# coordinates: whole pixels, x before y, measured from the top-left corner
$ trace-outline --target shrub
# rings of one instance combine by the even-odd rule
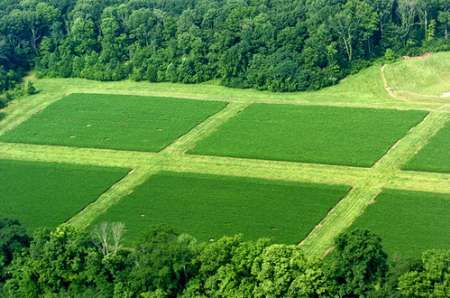
[[[6,107],[6,100],[2,97],[0,97],[0,109],[2,109]]]
[[[391,63],[395,61],[397,57],[395,53],[392,49],[387,49],[385,52],[384,59],[385,63]]]
[[[37,89],[35,88],[33,83],[30,81],[26,81],[23,88],[23,93],[27,95],[32,95],[37,93]]]

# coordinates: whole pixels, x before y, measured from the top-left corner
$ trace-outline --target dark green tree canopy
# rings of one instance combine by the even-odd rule
[[[166,226],[151,227],[146,237],[134,245],[126,247],[118,243],[123,226],[119,223],[105,223],[93,228],[91,232],[77,230],[71,227],[62,226],[52,231],[44,230],[36,231],[31,240],[23,228],[15,220],[0,220],[1,256],[0,297],[9,297],[194,297],[359,297],[447,297],[449,292],[450,251],[438,250],[425,252],[421,260],[399,264],[387,265],[387,257],[383,250],[379,237],[368,231],[362,230],[348,231],[337,238],[334,252],[324,260],[310,259],[298,245],[273,244],[267,239],[246,242],[240,235],[221,238],[215,241],[199,242],[189,235],[181,234]],[[116,233],[114,237],[109,237],[109,232]]]
[[[333,268],[331,273],[335,281],[340,296],[367,296],[368,293],[383,283],[388,271],[387,256],[382,247],[381,240],[378,236],[366,230],[356,230],[342,234],[335,240],[335,249],[333,261]]]
[[[25,228],[16,220],[6,219],[0,219],[0,284],[6,277],[4,269],[12,262],[14,254],[20,253],[24,248],[28,247],[30,240],[30,238],[26,232]]]
[[[0,91],[11,88],[29,68],[35,67],[42,76],[79,77],[98,80],[119,80],[129,78],[137,80],[197,83],[215,79],[228,86],[253,88],[276,91],[292,91],[322,88],[336,83],[348,74],[368,65],[371,61],[384,56],[387,49],[396,55],[413,55],[425,51],[450,49],[448,34],[450,15],[448,1],[444,0],[348,0],[338,1],[316,0],[269,0],[265,1],[227,0],[111,0],[104,1],[82,0],[22,0],[18,1],[0,0]]]

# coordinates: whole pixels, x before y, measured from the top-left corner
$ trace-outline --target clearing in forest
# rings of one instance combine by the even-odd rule
[[[386,190],[377,197],[374,203],[370,205],[364,214],[356,220],[353,227],[368,229],[379,235],[383,240],[383,246],[391,256],[402,257],[417,257],[424,251],[428,249],[448,249],[450,246],[450,239],[449,235],[450,227],[450,194],[443,194]]]
[[[96,223],[105,222],[124,222],[127,228],[126,241],[130,243],[141,238],[151,225],[167,224],[181,231],[191,234],[201,240],[217,239],[225,235],[230,235],[242,233],[246,239],[269,238],[276,242],[295,243],[304,238],[327,213],[348,191],[348,187],[284,182],[255,179],[184,173],[161,172],[152,177],[115,205],[97,219]]]
[[[40,227],[56,227],[72,217],[86,206],[94,201],[113,184],[120,180],[129,171],[124,169],[69,165],[50,163],[0,160],[0,175],[2,179],[0,186],[0,217],[14,218],[19,220],[31,231]]]
[[[190,153],[206,155],[289,161],[370,167],[386,153],[392,145],[406,134],[408,130],[423,120],[427,113],[423,111],[405,111],[381,109],[343,108],[319,106],[303,106],[256,104],[251,106],[237,116],[221,126],[215,133],[202,140],[198,144]]]
[[[98,82],[79,79],[39,79],[35,81],[39,94],[13,101],[4,111],[6,116],[0,123],[0,154],[3,159],[53,163],[47,171],[65,168],[55,174],[38,176],[11,161],[17,170],[0,170],[6,185],[19,184],[13,192],[0,189],[8,199],[1,198],[0,211],[9,210],[7,216],[22,219],[29,227],[34,221],[40,226],[54,226],[62,222],[84,229],[102,221],[124,221],[128,230],[127,243],[137,241],[152,224],[168,223],[181,232],[189,232],[203,240],[241,232],[249,239],[271,237],[275,242],[300,243],[307,255],[320,257],[331,251],[334,237],[349,228],[358,217],[367,215],[364,210],[380,207],[371,204],[383,189],[450,194],[450,176],[448,162],[448,124],[450,112],[448,101],[404,96],[399,100],[389,97],[390,80],[384,81],[379,66],[373,66],[345,79],[337,85],[314,92],[273,93],[247,89],[235,89],[209,84],[192,85],[122,81],[118,82]],[[122,180],[119,175],[109,181],[104,177],[111,169],[100,169],[96,166],[120,167],[132,170]],[[94,174],[68,174],[66,163],[77,164],[80,171],[98,169]],[[430,243],[439,243],[443,230],[433,230],[426,233]],[[409,166],[420,163],[413,172],[402,170],[418,151],[418,157]],[[448,205],[440,206],[428,222],[439,219],[439,211],[448,211]],[[403,202],[396,208],[402,212],[412,208]],[[99,190],[91,195],[83,192],[97,185]],[[431,200],[440,199],[445,195],[426,195]],[[48,191],[50,195],[40,188],[45,183],[51,186]],[[331,187],[327,184],[352,186],[347,194],[347,187]],[[380,224],[384,218],[380,215],[372,224]],[[387,206],[386,213],[393,212],[395,206]],[[387,239],[388,244],[395,248],[396,241]],[[413,208],[417,214],[428,208]],[[420,172],[422,170],[448,172],[444,173]],[[76,186],[81,197],[73,196]],[[15,200],[22,190],[24,199]],[[22,173],[31,173],[33,178],[24,177]],[[389,77],[390,65],[384,70]],[[408,239],[414,243],[416,234]],[[187,154],[191,151],[204,155]],[[448,242],[439,247],[450,247]],[[411,211],[411,218],[417,215]]]
[[[426,146],[408,163],[405,169],[410,170],[416,170],[436,172],[450,172],[450,122],[448,122],[446,126],[438,132]]]
[[[5,142],[39,144],[58,145],[140,151],[159,151],[212,115],[224,108],[227,103],[210,101],[207,102],[166,98],[89,94],[72,94],[51,105],[13,130],[9,131],[0,137],[0,140]]]

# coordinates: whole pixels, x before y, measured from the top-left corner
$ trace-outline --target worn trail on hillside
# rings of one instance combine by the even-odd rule
[[[386,64],[381,67],[381,77],[383,82],[384,88],[389,95],[393,98],[404,101],[408,102],[424,102],[424,100],[431,100],[438,104],[446,104],[449,100],[439,96],[422,94],[414,92],[403,90],[399,90],[389,85],[388,81],[385,74]]]

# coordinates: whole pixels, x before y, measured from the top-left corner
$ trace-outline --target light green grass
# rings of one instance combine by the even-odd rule
[[[397,92],[409,92],[426,96],[434,96],[439,97],[445,92],[450,92],[450,52],[442,52],[440,53],[436,53],[429,57],[419,58],[415,58],[407,60],[403,60],[386,66],[385,71],[385,76],[390,87]]]
[[[42,227],[48,227],[53,228],[69,219],[93,201],[113,184],[124,176],[128,170],[116,168],[108,168],[85,166],[79,166],[48,163],[0,160],[0,217],[6,217],[20,220],[30,231]]]
[[[201,240],[215,239],[225,235],[230,235],[242,233],[246,239],[256,239],[262,237],[270,237],[276,242],[298,243],[326,214],[347,192],[347,187],[306,184],[301,184],[234,177],[216,176],[193,174],[160,173],[152,177],[145,183],[135,189],[133,193],[123,199],[96,220],[97,224],[104,221],[113,222],[124,222],[128,230],[126,236],[127,242],[135,241],[144,235],[152,225],[161,224],[167,224],[175,227],[178,231],[189,233]]]
[[[410,170],[424,171],[441,172],[450,172],[450,122],[448,122],[446,126],[438,132],[424,148],[406,165],[405,169]]]
[[[79,79],[42,79],[36,80],[36,87],[42,91],[58,92],[60,86],[64,86],[66,92],[82,92],[118,94],[127,94],[161,96],[208,99],[235,100],[300,100],[310,102],[318,102],[329,103],[333,102],[346,103],[359,103],[363,104],[376,103],[385,103],[396,102],[387,93],[384,89],[381,78],[379,65],[374,65],[354,75],[349,76],[343,80],[337,85],[317,91],[282,93],[275,93],[267,91],[260,91],[252,89],[245,89],[229,88],[219,85],[214,82],[209,82],[194,85],[175,83],[157,83],[125,81],[115,82],[102,82]]]
[[[392,257],[420,257],[421,252],[428,249],[450,249],[450,239],[449,235],[450,227],[450,194],[438,194],[414,192],[404,192],[388,190],[379,195],[374,203],[368,207],[366,211],[361,217],[357,219],[352,228],[358,227],[368,229],[376,233],[382,238],[384,247]]]
[[[53,104],[16,128],[1,136],[0,140],[6,142],[59,145],[143,151],[159,151],[187,132],[213,114],[225,107],[225,102],[206,102],[161,98],[133,96],[83,94],[73,94]]]
[[[293,161],[358,166],[371,166],[386,153],[388,149],[412,127],[422,121],[427,113],[419,111],[406,111],[371,109],[358,109],[327,107],[307,106],[273,105],[260,104],[251,106],[236,117],[226,123],[210,136],[203,140],[190,152],[196,154]]]

